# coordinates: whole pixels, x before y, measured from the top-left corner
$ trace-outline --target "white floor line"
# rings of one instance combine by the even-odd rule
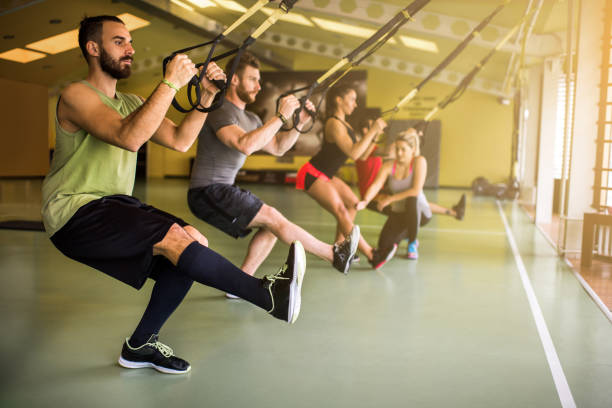
[[[574,268],[570,261],[566,258],[565,261],[568,266],[572,271],[574,275],[583,287],[583,288],[589,295],[601,310],[611,323],[612,321],[612,313],[596,293],[584,279]]]
[[[498,210],[502,219],[508,240],[514,255],[515,260],[519,271],[522,283],[528,299],[529,304],[545,353],[553,379],[562,407],[567,408],[575,408],[576,405],[563,370],[561,364],[538,302],[516,243],[504,212],[499,201],[497,201]]]

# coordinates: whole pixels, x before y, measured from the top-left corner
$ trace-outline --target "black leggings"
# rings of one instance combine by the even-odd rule
[[[271,300],[268,290],[262,285],[262,281],[245,273],[220,255],[196,242],[192,242],[183,252],[176,267],[164,258],[160,259],[153,275],[156,280],[149,303],[142,317],[140,322],[130,339],[130,346],[138,347],[146,342],[152,334],[157,334],[165,322],[182,301],[194,281],[234,294],[266,310],[271,309]]]
[[[432,219],[427,217],[419,211],[417,197],[408,197],[406,200],[406,209],[401,212],[394,212],[387,206],[383,211],[388,217],[380,233],[378,244],[378,250],[383,253],[388,253],[392,248],[394,244],[399,244],[402,240],[407,238],[411,242],[415,241],[417,237],[419,227],[426,225]]]

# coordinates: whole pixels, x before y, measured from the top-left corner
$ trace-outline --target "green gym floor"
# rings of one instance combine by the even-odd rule
[[[405,242],[394,259],[377,272],[370,269],[364,258],[346,277],[318,258],[308,255],[300,318],[291,326],[242,301],[226,300],[221,292],[196,284],[163,329],[159,338],[192,364],[192,372],[182,376],[162,375],[151,369],[127,370],[116,363],[124,338],[131,333],[144,310],[152,285],[137,291],[62,255],[42,232],[0,230],[0,357],[4,367],[0,376],[0,407],[459,407],[612,407],[612,324],[516,204],[472,196],[468,191],[468,208],[464,222],[437,215],[420,233],[419,261],[404,260]],[[147,202],[184,218],[202,231],[209,239],[210,247],[240,265],[249,241],[231,239],[193,217],[186,204],[187,180],[153,180],[137,188],[136,195]],[[335,221],[308,196],[289,187],[248,185],[258,196],[322,240],[333,240]],[[41,181],[0,182],[0,215],[38,216]],[[384,216],[364,210],[357,219],[367,240],[375,244]],[[273,272],[284,262],[287,246],[279,242],[257,275]],[[450,206],[459,198],[460,190],[425,191],[431,201]]]

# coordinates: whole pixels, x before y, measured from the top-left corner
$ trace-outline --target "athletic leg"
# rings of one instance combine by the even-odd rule
[[[276,243],[277,239],[275,235],[270,231],[264,228],[259,228],[251,240],[248,247],[247,254],[243,262],[241,269],[246,273],[253,276],[261,264],[267,257]]]
[[[299,240],[303,245],[305,250],[329,262],[333,261],[333,246],[320,241],[302,228],[286,219],[276,208],[264,204],[253,220],[249,223],[249,228],[258,227],[268,231],[283,242],[289,245],[292,241]]]
[[[330,181],[323,180],[318,178],[307,191],[309,195],[336,218],[339,229],[345,237],[351,231],[354,225],[351,216],[334,184]],[[368,259],[372,259],[372,247],[360,236],[358,248],[365,254]]]
[[[442,215],[447,215],[455,217],[456,215],[455,211],[439,205],[435,203],[429,202],[430,210],[431,208],[432,213]]]

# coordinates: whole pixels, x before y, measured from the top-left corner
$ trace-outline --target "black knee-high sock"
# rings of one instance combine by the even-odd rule
[[[182,301],[192,285],[193,280],[183,274],[179,273],[173,265],[164,259],[163,265],[159,267],[155,285],[154,286],[149,303],[138,325],[130,338],[129,344],[133,347],[138,347],[145,343],[149,339],[152,334],[157,334],[166,321]]]
[[[267,311],[271,308],[271,301],[269,292],[262,284],[261,280],[247,274],[235,266],[226,259],[212,250],[202,245],[197,242],[193,242],[185,249],[179,258],[177,266],[178,270],[199,283],[219,289],[223,291],[231,293],[260,307]]]

